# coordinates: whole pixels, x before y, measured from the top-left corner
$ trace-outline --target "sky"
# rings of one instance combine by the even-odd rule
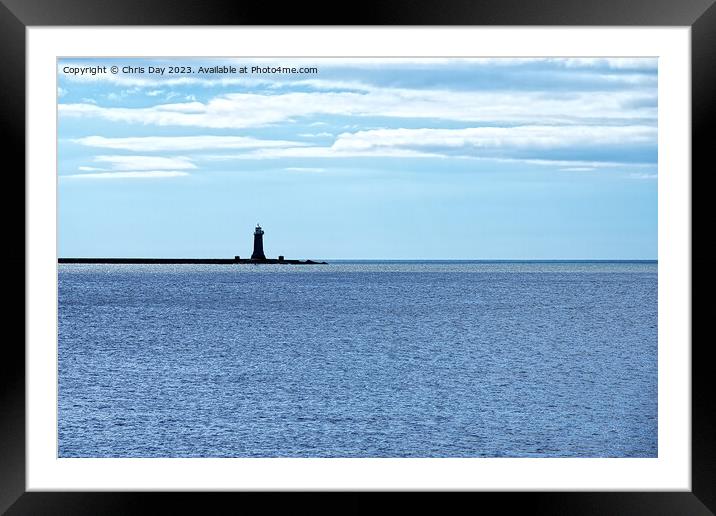
[[[58,59],[58,236],[60,257],[249,257],[256,223],[263,225],[266,256],[297,259],[657,259],[657,59],[647,58],[471,58],[254,58],[78,59]]]

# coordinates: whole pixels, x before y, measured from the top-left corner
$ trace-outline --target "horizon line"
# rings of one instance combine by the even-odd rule
[[[456,262],[658,262],[658,258],[311,258],[311,260],[330,260],[336,262]],[[154,256],[150,257],[121,257],[74,256],[70,257],[57,257],[58,260],[90,259],[95,260],[114,260],[118,259],[127,260],[162,260],[167,259],[206,260],[225,259],[232,260],[236,257],[221,258],[211,257],[158,257]]]

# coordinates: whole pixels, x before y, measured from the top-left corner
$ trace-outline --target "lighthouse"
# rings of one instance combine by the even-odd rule
[[[258,223],[254,232],[254,241],[253,252],[251,256],[251,260],[266,260],[263,248],[263,237],[264,231]]]

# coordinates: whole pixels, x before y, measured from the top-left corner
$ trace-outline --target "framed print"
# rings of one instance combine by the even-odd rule
[[[110,5],[4,1],[2,6],[3,104],[7,153],[25,171],[24,244],[25,292],[25,339],[4,366],[3,506],[10,514],[128,512],[168,491],[183,510],[210,502],[204,493],[190,499],[179,491],[472,491],[507,505],[528,504],[544,512],[706,514],[713,510],[713,427],[703,340],[693,337],[693,225],[702,219],[693,212],[693,168],[705,168],[706,127],[711,126],[715,8],[707,1],[678,6],[638,2],[612,9],[553,1],[536,12],[520,1],[478,6],[454,3],[452,9],[394,3],[346,17],[259,9],[172,3]]]

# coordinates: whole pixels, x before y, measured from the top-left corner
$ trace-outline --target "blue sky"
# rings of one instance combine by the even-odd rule
[[[59,256],[168,257],[250,256],[253,228],[258,221],[265,228],[265,250],[268,257],[347,259],[657,259],[657,63],[655,59],[489,59],[366,58],[356,59],[263,58],[259,59],[74,59],[58,60]],[[317,68],[310,73],[251,73],[251,66]],[[204,73],[199,67],[235,66],[237,73]],[[92,66],[107,66],[105,73],[71,73]],[[192,67],[191,73],[169,73],[169,66]]]

